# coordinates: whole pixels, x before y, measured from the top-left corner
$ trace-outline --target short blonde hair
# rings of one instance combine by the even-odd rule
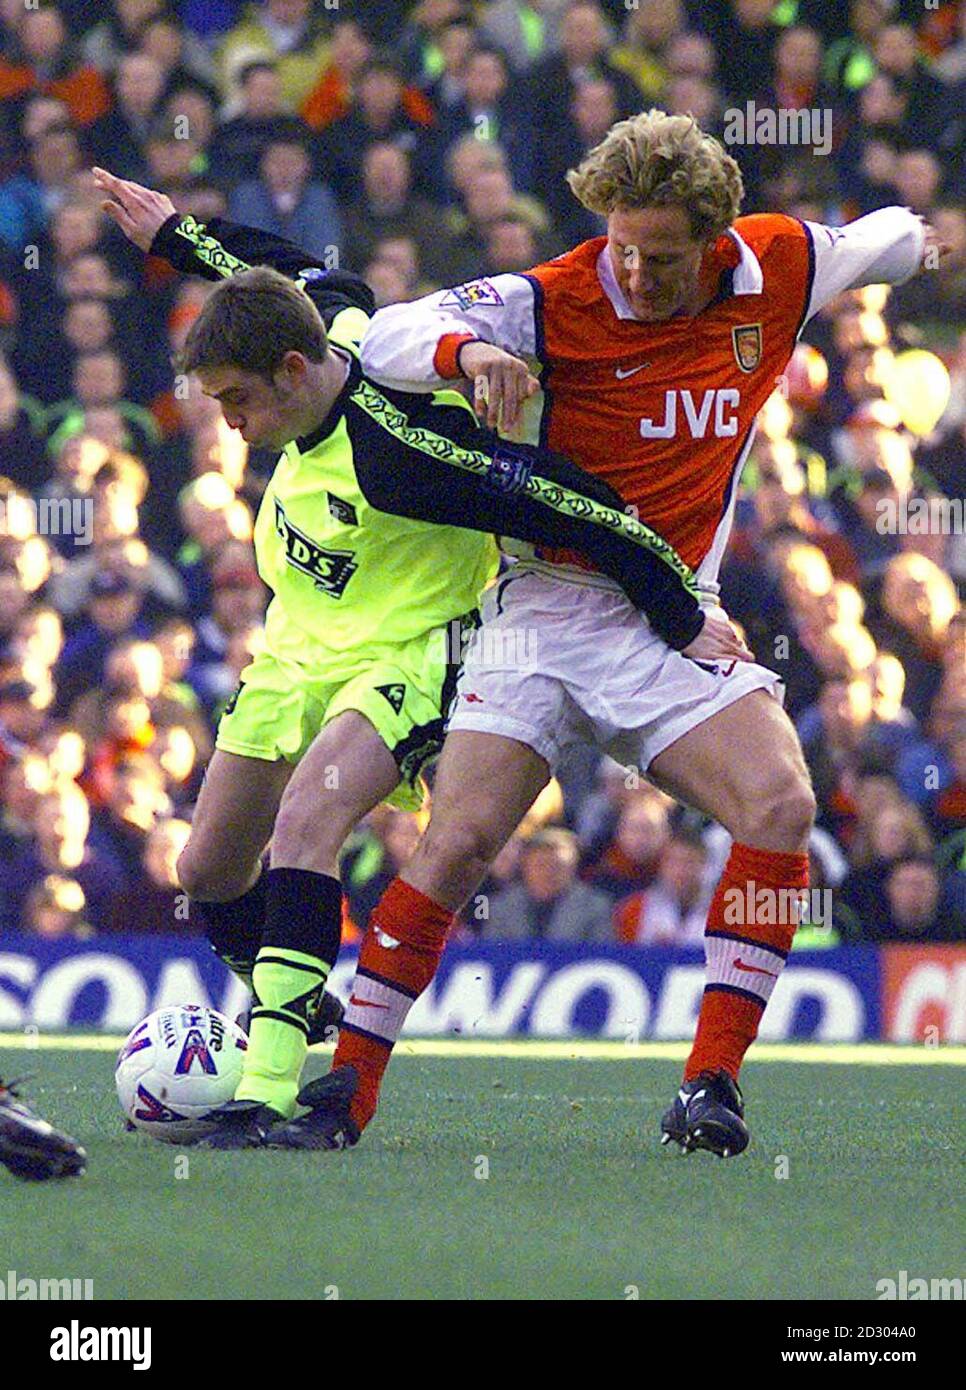
[[[692,117],[653,109],[615,124],[604,139],[589,153],[578,168],[569,171],[566,178],[576,198],[591,211],[605,216],[616,209],[634,209],[655,206],[680,206],[687,213],[694,238],[710,240],[724,232],[738,215],[744,191],[740,167],[717,140],[703,132]]]

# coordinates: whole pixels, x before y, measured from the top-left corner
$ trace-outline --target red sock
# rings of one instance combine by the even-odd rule
[[[381,1081],[402,1026],[414,1002],[431,981],[439,963],[454,914],[397,877],[390,883],[373,912],[361,948],[354,979],[333,1062],[333,1069],[352,1063],[361,1081],[350,1107],[352,1118],[362,1130],[375,1113]]]
[[[795,897],[808,887],[808,854],[769,851],[735,843],[710,906],[705,937],[706,983],[694,1043],[683,1075],[687,1082],[702,1072],[723,1069],[736,1079],[745,1054],[757,1035],[759,1023],[791,946],[799,917]],[[768,898],[757,896],[768,889]]]

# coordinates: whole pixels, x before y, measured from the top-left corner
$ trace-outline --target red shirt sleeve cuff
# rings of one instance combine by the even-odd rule
[[[454,379],[462,376],[458,361],[459,350],[463,344],[479,340],[473,333],[450,333],[444,335],[439,339],[433,361],[434,369],[437,375],[444,379]]]

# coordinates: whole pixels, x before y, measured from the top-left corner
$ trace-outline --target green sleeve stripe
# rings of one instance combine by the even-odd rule
[[[700,591],[694,573],[667,541],[639,520],[537,475],[531,475],[524,490],[533,499],[562,514],[591,521],[612,531],[619,531],[628,539],[650,551],[672,569],[688,592],[697,599]],[[464,471],[484,476],[490,471],[492,460],[488,454],[464,448],[448,438],[425,428],[411,426],[406,416],[363,379],[351,397],[352,401],[377,423],[411,448]]]
[[[192,217],[186,216],[175,229],[176,234],[189,242],[197,259],[224,278],[228,278],[251,268],[247,263],[230,254],[218,240],[207,233],[206,229]]]

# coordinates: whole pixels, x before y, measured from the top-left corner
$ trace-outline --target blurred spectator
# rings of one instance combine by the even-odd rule
[[[441,138],[448,145],[467,132],[483,142],[497,142],[503,150],[513,183],[519,189],[527,191],[534,187],[535,167],[534,155],[535,133],[528,115],[511,86],[511,73],[506,60],[498,49],[478,47],[468,57],[463,75],[461,100],[448,109],[441,124]]]
[[[928,941],[966,941],[966,910],[962,888],[966,874],[944,875],[930,857],[910,854],[899,858],[893,863],[885,879],[884,896],[871,905],[861,924],[861,935],[864,940],[893,942]]]
[[[229,213],[233,220],[256,227],[297,244],[312,258],[319,259],[324,265],[338,265],[342,234],[342,223],[332,192],[323,184],[311,178],[311,163],[305,143],[297,136],[273,139],[261,156],[259,178],[239,185],[229,200]]]
[[[198,641],[188,679],[209,716],[213,715],[235,690],[241,670],[250,658],[252,636],[264,613],[266,593],[253,562],[239,542],[233,542],[224,546],[213,568],[212,578],[213,590],[211,612],[203,617],[197,625]]]
[[[44,709],[37,701],[37,688],[23,678],[0,679],[0,762],[18,757],[35,743],[41,733],[45,719]]]
[[[359,77],[372,55],[372,47],[369,39],[356,20],[347,17],[335,23],[331,34],[328,62],[321,69],[314,85],[302,104],[300,114],[308,126],[315,130],[323,129],[334,121],[348,115],[355,99]],[[416,94],[409,90],[404,96],[404,102],[411,100]]]
[[[639,787],[639,778],[637,772],[624,767],[611,757],[600,758],[597,768],[594,787],[583,798],[575,819],[575,827],[583,863],[593,862],[597,860],[615,833],[622,810],[637,798]]]
[[[152,22],[164,15],[168,8],[167,0],[110,0],[102,8],[107,12],[85,35],[81,48],[86,60],[102,72],[110,73],[115,71],[124,54],[134,51],[140,46],[143,36]],[[202,47],[189,32],[185,36],[185,43],[191,52],[197,54]]]
[[[933,63],[933,71],[940,79],[951,86],[966,80],[966,10],[961,4],[957,8],[958,30],[956,41],[947,48]]]
[[[651,884],[655,877],[661,854],[669,837],[669,801],[662,793],[646,787],[640,791],[622,807],[613,838],[597,860],[585,873],[588,880],[597,888],[616,900]]]
[[[140,876],[136,882],[115,897],[107,930],[116,933],[147,935],[171,935],[183,929],[188,920],[187,900],[179,888],[176,865],[190,834],[190,825],[184,820],[170,818],[157,821],[144,838],[140,862]]]
[[[0,184],[0,238],[19,256],[25,246],[37,241],[45,231],[48,221],[70,197],[72,181],[81,168],[82,157],[77,134],[70,125],[51,126],[31,141],[29,148],[29,168]]]
[[[413,192],[410,160],[405,150],[390,142],[371,144],[362,159],[362,184],[359,198],[347,209],[346,224],[349,229],[345,243],[345,259],[349,266],[361,269],[370,263],[378,244],[388,238],[408,237],[417,247],[420,270],[432,280],[443,284],[449,271],[449,239],[440,233],[440,209]]]
[[[422,821],[418,815],[385,807],[380,814],[370,818],[378,831],[358,837],[358,843],[347,851],[342,860],[342,873],[351,921],[361,932],[365,931],[371,913],[388,885],[403,867],[417,846],[422,830]]]
[[[0,355],[0,475],[22,485],[35,486],[49,475],[50,469],[44,442],[44,427],[43,414],[39,402],[19,391],[16,380],[7,362]]]
[[[418,82],[425,84],[439,72],[442,64],[441,44],[442,36],[450,24],[466,17],[469,8],[466,0],[417,0],[409,9],[407,21],[398,39],[404,71]]]
[[[588,81],[606,78],[614,86],[619,116],[628,116],[641,108],[641,93],[636,83],[617,67],[611,57],[612,37],[604,14],[597,0],[570,0],[563,13],[560,24],[559,48],[533,64],[528,73],[529,101],[539,130],[551,131],[560,112],[570,110],[578,87]]]
[[[33,826],[40,798],[53,787],[49,766],[41,755],[28,752],[19,757],[13,757],[0,761],[0,862],[6,862],[28,846],[33,836]]]
[[[966,213],[962,207],[948,203],[931,208],[930,219],[939,237],[951,247],[951,254],[922,283],[919,278],[897,288],[889,298],[888,317],[891,324],[937,321],[958,322],[966,321]]]
[[[132,575],[119,568],[113,570],[103,569],[94,574],[90,581],[87,601],[82,610],[85,619],[75,629],[66,643],[55,672],[58,692],[58,707],[63,711],[69,708],[75,698],[102,679],[104,664],[115,641],[133,632],[142,636],[148,636],[147,623],[140,617],[143,606],[143,592]]]
[[[486,228],[485,241],[485,251],[482,268],[487,275],[513,272],[521,273],[531,267],[539,258],[537,239],[531,224],[521,214],[511,214],[490,223]]]
[[[521,882],[496,894],[489,904],[489,917],[484,920],[483,931],[487,938],[506,940],[533,939],[560,941],[605,941],[610,935],[611,898],[577,878],[578,854],[576,838],[567,830],[551,828],[536,833],[523,846],[520,866]]]
[[[26,94],[38,91],[66,104],[71,121],[80,126],[87,126],[109,107],[110,96],[102,77],[94,68],[81,62],[69,37],[65,23],[57,7],[46,3],[42,8],[36,5],[21,7],[6,51],[0,58],[0,102],[23,98]]]
[[[205,757],[210,753],[210,741],[200,712],[166,691],[162,653],[158,644],[138,639],[126,639],[114,646],[105,663],[104,684],[84,694],[72,705],[68,716],[70,725],[81,735],[90,750],[90,784],[101,793],[110,780],[110,771],[127,752],[150,748],[157,761],[162,731],[178,728],[189,735],[192,753],[199,747]],[[189,776],[193,766],[193,755],[184,771],[184,777]]]
[[[199,750],[206,761],[211,751],[210,741],[205,730],[201,751],[192,730],[182,724],[170,724],[158,727],[150,752],[163,773],[165,791],[172,805],[179,810],[191,807],[198,796],[201,782],[201,765],[199,761]]]
[[[610,59],[615,68],[629,76],[639,88],[645,104],[654,104],[665,89],[670,73],[669,59],[672,42],[684,34],[687,15],[683,0],[653,0],[647,5],[628,8],[621,42],[611,51]]]
[[[919,49],[916,33],[911,24],[895,23],[883,27],[876,36],[874,54],[877,67],[892,78],[907,98],[903,120],[904,128],[913,143],[923,149],[929,149],[940,139],[948,110],[948,94],[942,83],[929,69]]]
[[[929,832],[921,815],[911,804],[898,799],[886,802],[860,819],[850,851],[853,868],[839,888],[840,896],[861,923],[874,921],[881,915],[887,880],[895,863],[910,854],[929,859],[933,848]]]
[[[483,11],[480,27],[484,41],[494,44],[506,53],[511,63],[518,72],[526,70],[556,48],[559,40],[560,18],[568,0],[493,0]]]
[[[938,689],[942,675],[941,652],[946,633],[959,608],[958,597],[951,578],[928,558],[913,552],[895,557],[887,566],[883,579],[878,610],[870,616],[869,624],[881,645],[895,654],[904,666],[909,684],[908,706],[917,718],[923,718]]]
[[[103,115],[90,132],[91,153],[96,161],[121,177],[147,182],[148,170],[145,147],[159,113],[165,85],[165,73],[157,59],[143,51],[130,51],[120,58],[114,72],[114,108]]]
[[[163,558],[149,551],[139,537],[138,504],[146,479],[141,464],[128,468],[124,457],[115,455],[99,468],[92,481],[89,501],[91,522],[88,544],[77,548],[77,557],[64,566],[50,586],[50,599],[62,614],[71,619],[87,606],[97,586],[118,577],[120,583],[112,592],[119,593],[125,586],[137,588],[144,602],[157,613],[183,609],[186,602],[186,592],[178,575]]]
[[[84,892],[77,880],[56,874],[49,874],[29,892],[24,908],[24,931],[53,941],[67,937],[79,940],[89,939],[95,932],[85,918],[86,900]]]
[[[539,241],[542,254],[547,255],[552,246],[548,233],[548,220],[541,205],[526,195],[517,193],[501,156],[497,156],[498,161],[469,173],[463,193],[464,211],[454,213],[450,219],[455,234],[450,247],[454,273],[457,266],[465,271],[463,279],[478,274],[484,257],[491,226],[511,218],[524,220]]]
[[[737,103],[760,98],[763,84],[763,75],[768,72],[775,46],[782,32],[777,22],[773,0],[728,0],[725,4],[702,7],[695,17],[698,25],[711,39],[717,54],[721,84],[728,99]]]
[[[386,53],[371,57],[358,76],[355,102],[346,114],[330,123],[319,135],[318,160],[323,176],[343,203],[349,202],[357,193],[359,161],[370,145],[388,141],[397,145],[411,157],[416,182],[435,193],[442,186],[441,159],[442,150],[434,132],[429,132],[434,120],[431,108],[415,109],[407,97],[407,89],[398,63]]]
[[[277,64],[261,57],[249,63],[241,71],[239,78],[241,107],[237,114],[219,126],[210,147],[210,169],[214,177],[233,183],[258,180],[262,158],[269,146],[280,141],[304,141],[308,136],[308,127],[286,106]]]
[[[678,831],[670,837],[660,853],[655,879],[650,887],[619,901],[613,911],[614,933],[618,940],[644,945],[702,945],[711,895],[705,876],[707,851],[699,835]]]
[[[227,96],[231,93],[241,70],[253,57],[260,54],[277,63],[284,98],[291,109],[297,109],[309,94],[327,54],[328,42],[310,0],[257,0],[247,7],[242,18],[223,39],[217,50],[217,70],[223,93]]]
[[[138,34],[140,48],[160,63],[165,75],[167,94],[173,94],[180,89],[192,89],[197,92],[205,92],[217,104],[218,94],[214,81],[214,64],[208,48],[187,28],[182,24],[171,10],[162,7],[155,15],[144,22]]]
[[[833,97],[847,100],[855,94],[863,92],[876,77],[874,51],[877,38],[894,6],[891,0],[849,0],[849,32],[829,45],[823,57],[823,77]]]
[[[606,78],[588,80],[577,87],[565,116],[544,138],[542,165],[547,173],[541,189],[561,235],[577,241],[603,234],[605,220],[582,207],[571,192],[566,180],[567,172],[578,165],[589,150],[602,139],[618,117],[618,93],[613,83]]]
[[[83,890],[87,906],[87,918],[94,929],[101,930],[108,921],[111,903],[123,882],[122,871],[114,856],[91,836],[90,813],[85,795],[73,784],[68,783],[39,797],[35,814],[33,842],[0,865],[0,930],[10,932],[23,920],[24,908],[29,893],[51,873],[75,879]]]
[[[440,70],[425,86],[425,94],[438,118],[445,120],[462,105],[464,97],[466,70],[481,35],[469,18],[459,17],[452,20],[440,29],[438,39]],[[505,48],[497,44],[498,51],[505,54]]]
[[[210,610],[212,601],[212,567],[228,541],[250,542],[252,535],[252,517],[247,505],[237,497],[230,483],[222,474],[208,471],[201,474],[183,489],[178,501],[184,530],[188,538],[178,554],[177,563],[186,590],[189,612],[199,617]]]
[[[121,756],[110,771],[107,781],[105,804],[93,813],[93,821],[100,843],[108,848],[130,884],[136,884],[139,880],[146,839],[158,820],[170,813],[171,805],[164,788],[164,774],[152,757],[135,746]],[[131,706],[139,703],[138,698],[131,699],[126,693],[121,696]],[[133,745],[137,743],[136,736],[128,741]]]

